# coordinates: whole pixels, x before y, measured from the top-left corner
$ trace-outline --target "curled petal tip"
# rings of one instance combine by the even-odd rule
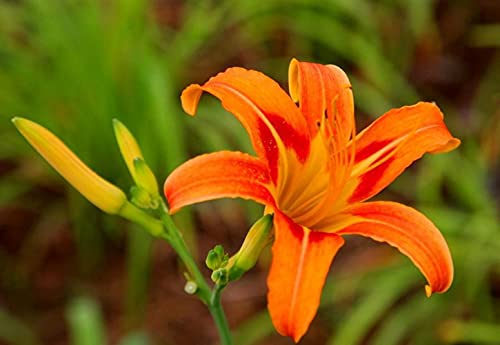
[[[195,115],[198,104],[203,91],[202,87],[198,84],[193,84],[189,86],[182,92],[181,99],[182,106],[185,112],[193,117]]]
[[[425,292],[427,297],[430,298],[433,292],[433,291],[430,285],[425,285]]]
[[[452,138],[448,140],[448,142],[437,149],[433,151],[430,152],[432,153],[444,153],[449,152],[455,149],[461,144],[461,140],[457,138]]]
[[[298,72],[299,62],[296,58],[292,58],[289,65],[288,75],[289,85],[289,92],[291,97],[294,102],[298,102],[299,100],[299,79]]]
[[[350,208],[351,216],[359,217],[360,223],[350,225],[336,233],[341,234],[357,234],[373,238],[378,241],[384,241],[397,248],[413,262],[426,278],[427,282],[425,289],[426,294],[429,298],[433,292],[442,293],[448,290],[453,280],[453,265],[450,251],[444,237],[429,219],[414,209],[397,203],[376,201],[361,203]]]

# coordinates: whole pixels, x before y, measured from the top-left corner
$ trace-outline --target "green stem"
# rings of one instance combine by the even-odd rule
[[[215,322],[221,341],[221,345],[232,345],[232,339],[227,320],[221,302],[221,292],[224,286],[217,284],[212,291],[210,302],[208,306],[211,314]]]
[[[196,294],[205,304],[209,305],[210,295],[210,288],[201,272],[200,271],[183,238],[180,232],[175,228],[171,228],[171,226],[175,226],[170,218],[162,216],[162,219],[166,227],[169,227],[169,232],[164,237],[171,245],[187,269],[190,278],[197,286]]]
[[[139,225],[149,232],[153,237],[161,237],[164,232],[163,228],[162,223],[145,212],[137,207],[133,204],[127,201],[122,207],[119,212],[119,215]]]
[[[190,279],[196,284],[197,288],[195,294],[207,305],[216,325],[221,341],[221,345],[232,345],[230,330],[220,300],[220,294],[224,286],[217,284],[212,291],[207,282],[199,269],[197,264],[185,242],[182,235],[169,215],[167,207],[162,200],[159,210],[159,214],[161,222],[151,216],[142,210],[127,202],[120,211],[120,215],[144,227],[152,236],[163,238],[170,244],[186,267]]]

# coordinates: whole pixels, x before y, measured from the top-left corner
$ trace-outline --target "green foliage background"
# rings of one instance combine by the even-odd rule
[[[450,154],[424,157],[379,196],[418,207],[439,226],[451,247],[457,274],[451,291],[427,300],[423,292],[423,278],[407,259],[389,247],[352,238],[335,263],[323,295],[322,308],[302,344],[355,345],[428,344],[500,344],[500,229],[499,216],[500,58],[500,7],[496,1],[366,0],[171,1],[121,0],[2,0],[0,6],[0,342],[16,345],[41,344],[199,344],[216,343],[213,327],[203,307],[181,295],[183,276],[167,246],[156,243],[135,228],[103,215],[69,188],[25,143],[8,120],[15,115],[25,116],[51,129],[100,174],[127,190],[131,182],[114,141],[111,120],[118,117],[137,137],[160,182],[179,164],[195,154],[223,149],[252,150],[243,128],[211,98],[204,99],[196,120],[183,115],[178,95],[189,83],[200,83],[228,66],[238,65],[263,71],[286,87],[287,67],[291,58],[341,65],[352,80],[359,129],[389,109],[422,100],[437,101],[453,134],[463,140],[461,148]],[[236,251],[247,227],[258,216],[259,208],[247,202],[221,201],[193,208],[176,217],[191,246],[203,257],[216,242]],[[291,343],[274,332],[265,309],[265,275],[269,258],[263,257],[262,265],[236,285],[225,301],[238,345]],[[168,296],[177,296],[170,304],[157,303]],[[178,303],[186,303],[187,309],[179,311]]]

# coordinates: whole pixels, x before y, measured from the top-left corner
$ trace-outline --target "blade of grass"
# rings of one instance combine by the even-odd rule
[[[419,333],[419,329],[418,325],[426,319],[431,319],[438,307],[432,300],[425,300],[425,297],[419,296],[414,296],[408,301],[392,311],[386,319],[382,323],[379,329],[373,337],[372,345],[398,345],[406,338],[411,336],[411,334]],[[432,324],[432,320],[428,323]]]
[[[349,345],[360,344],[363,338],[373,326],[383,313],[415,283],[415,270],[411,269],[398,271],[391,275],[382,276],[360,300],[354,307],[353,305],[348,315],[344,315],[343,320],[339,326],[335,331],[333,336],[328,340],[327,344],[338,344]]]
[[[233,334],[234,343],[240,345],[250,345],[257,344],[261,341],[275,332],[269,315],[267,310],[258,313],[238,327]]]
[[[66,312],[66,318],[68,321],[70,329],[70,337],[72,345],[106,345],[106,338],[104,330],[104,325],[100,309],[95,300],[87,297],[80,297],[73,300],[69,305]]]
[[[476,320],[466,321],[454,320],[450,320],[443,324],[441,331],[441,335],[447,343],[458,344],[498,344],[500,329],[500,325],[493,323],[489,323]]]
[[[136,226],[132,226],[128,235],[127,272],[127,289],[126,304],[127,326],[132,327],[140,325],[144,316],[147,297],[151,260],[151,250],[153,239],[149,234]]]

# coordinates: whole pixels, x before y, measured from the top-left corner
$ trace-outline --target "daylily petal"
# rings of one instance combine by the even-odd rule
[[[318,132],[319,124],[326,111],[331,119],[335,118],[338,127],[337,132],[342,138],[338,141],[347,142],[354,126],[354,104],[350,81],[345,73],[339,67],[332,65],[324,65],[298,61],[294,58],[289,65],[289,88],[292,99],[300,104],[300,108],[304,116],[307,120],[310,132],[312,136]]]
[[[454,149],[460,144],[460,140],[451,135],[443,121],[443,115],[437,106],[432,103],[421,102],[415,105],[391,110],[376,120],[368,127],[355,137],[355,147],[356,151],[355,162],[352,172],[355,185],[351,186],[352,192],[349,198],[350,203],[365,200],[375,195],[388,185],[396,178],[414,161],[418,159],[426,152],[432,153],[447,152]]]
[[[202,86],[194,84],[185,89],[181,97],[183,107],[187,113],[194,115],[200,97],[203,91],[210,93],[221,100],[224,108],[235,115],[242,123],[248,132],[258,156],[266,160],[269,164],[272,181],[276,183],[278,172],[278,161],[281,153],[287,148],[293,149],[300,161],[305,161],[309,152],[309,138],[306,121],[301,115],[299,110],[287,94],[280,87],[277,83],[260,72],[238,68],[231,68],[212,78]]]
[[[267,166],[259,159],[240,152],[222,151],[199,156],[188,161],[174,170],[165,182],[164,191],[170,206],[170,212],[174,213],[184,206],[204,201],[227,197],[239,197],[253,200],[266,205],[274,205],[274,199],[269,189],[270,181]]]
[[[370,202],[354,205],[346,211],[357,219],[357,223],[348,226],[335,233],[340,234],[356,234],[366,236],[378,241],[384,241],[397,248],[404,254],[409,257],[427,279],[426,293],[429,297],[432,292],[445,292],[451,285],[453,278],[453,265],[449,249],[445,240],[442,235],[432,222],[422,214],[410,207],[398,203],[380,201],[382,202]]]
[[[317,311],[320,301],[321,292],[332,261],[335,255],[344,242],[340,235],[314,232],[295,223],[278,211],[274,216],[275,232],[275,239],[272,250],[273,257],[268,280],[268,306],[273,323],[280,334],[291,336],[297,343],[307,330]]]

